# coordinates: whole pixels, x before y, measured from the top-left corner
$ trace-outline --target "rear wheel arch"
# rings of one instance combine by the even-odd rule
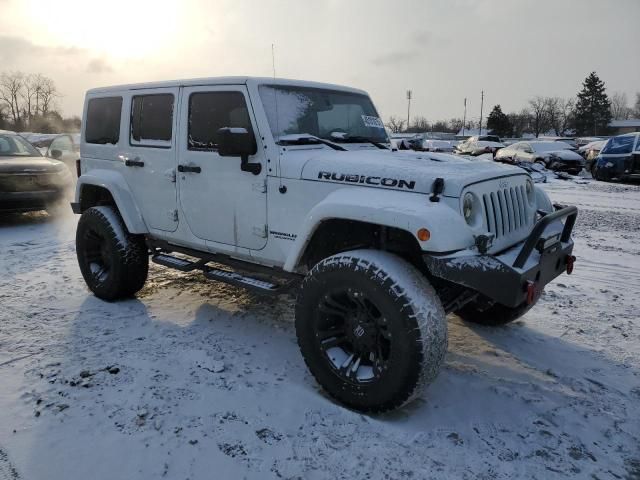
[[[112,194],[107,188],[100,186],[89,184],[83,184],[80,188],[79,205],[80,203],[80,211],[83,212],[91,207],[106,205],[117,206]]]
[[[133,198],[127,188],[117,182],[111,182],[97,181],[98,177],[91,179],[84,179],[84,174],[78,183],[76,197],[79,204],[80,214],[89,208],[99,206],[113,206],[122,218],[128,231],[133,234],[144,234],[149,232],[140,212],[137,207]]]

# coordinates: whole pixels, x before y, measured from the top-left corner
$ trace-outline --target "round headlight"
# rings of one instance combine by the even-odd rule
[[[466,193],[463,199],[463,213],[464,217],[468,224],[471,219],[472,219],[473,211],[473,195],[470,193]]]

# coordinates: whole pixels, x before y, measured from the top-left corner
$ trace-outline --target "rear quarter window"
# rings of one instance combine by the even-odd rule
[[[122,107],[122,97],[105,97],[101,98],[94,98],[89,100],[87,108],[85,132],[85,139],[86,143],[97,144],[117,144],[119,140],[120,130],[120,123]]]

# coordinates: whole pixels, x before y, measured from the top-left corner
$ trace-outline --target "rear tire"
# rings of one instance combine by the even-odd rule
[[[328,257],[317,264],[303,281],[296,305],[296,331],[301,352],[307,366],[318,382],[333,398],[350,408],[364,412],[382,412],[398,408],[419,395],[425,386],[435,379],[443,362],[447,347],[447,330],[446,317],[437,294],[422,274],[408,262],[388,252],[369,250],[355,250]]]
[[[89,208],[82,214],[78,224],[76,235],[76,252],[81,272],[90,290],[99,298],[109,301],[132,296],[142,288],[147,278],[149,260],[148,251],[143,236],[130,234],[116,209],[111,206],[99,206]]]
[[[459,317],[468,322],[489,326],[498,326],[505,325],[514,321],[521,317],[533,307],[537,302],[537,298],[531,305],[525,302],[519,306],[514,308],[508,307],[497,303],[484,310],[480,310],[474,301],[466,305],[461,309],[455,312]]]

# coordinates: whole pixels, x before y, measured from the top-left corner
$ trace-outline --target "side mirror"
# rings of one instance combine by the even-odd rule
[[[218,153],[220,156],[241,157],[241,170],[253,173],[254,175],[258,175],[261,171],[261,163],[249,163],[248,159],[250,155],[254,155],[257,151],[257,146],[255,141],[255,137],[244,128],[237,128],[225,127],[217,130],[218,140]]]
[[[62,151],[57,149],[53,149],[50,153],[51,157],[55,159],[59,159],[62,155]]]

